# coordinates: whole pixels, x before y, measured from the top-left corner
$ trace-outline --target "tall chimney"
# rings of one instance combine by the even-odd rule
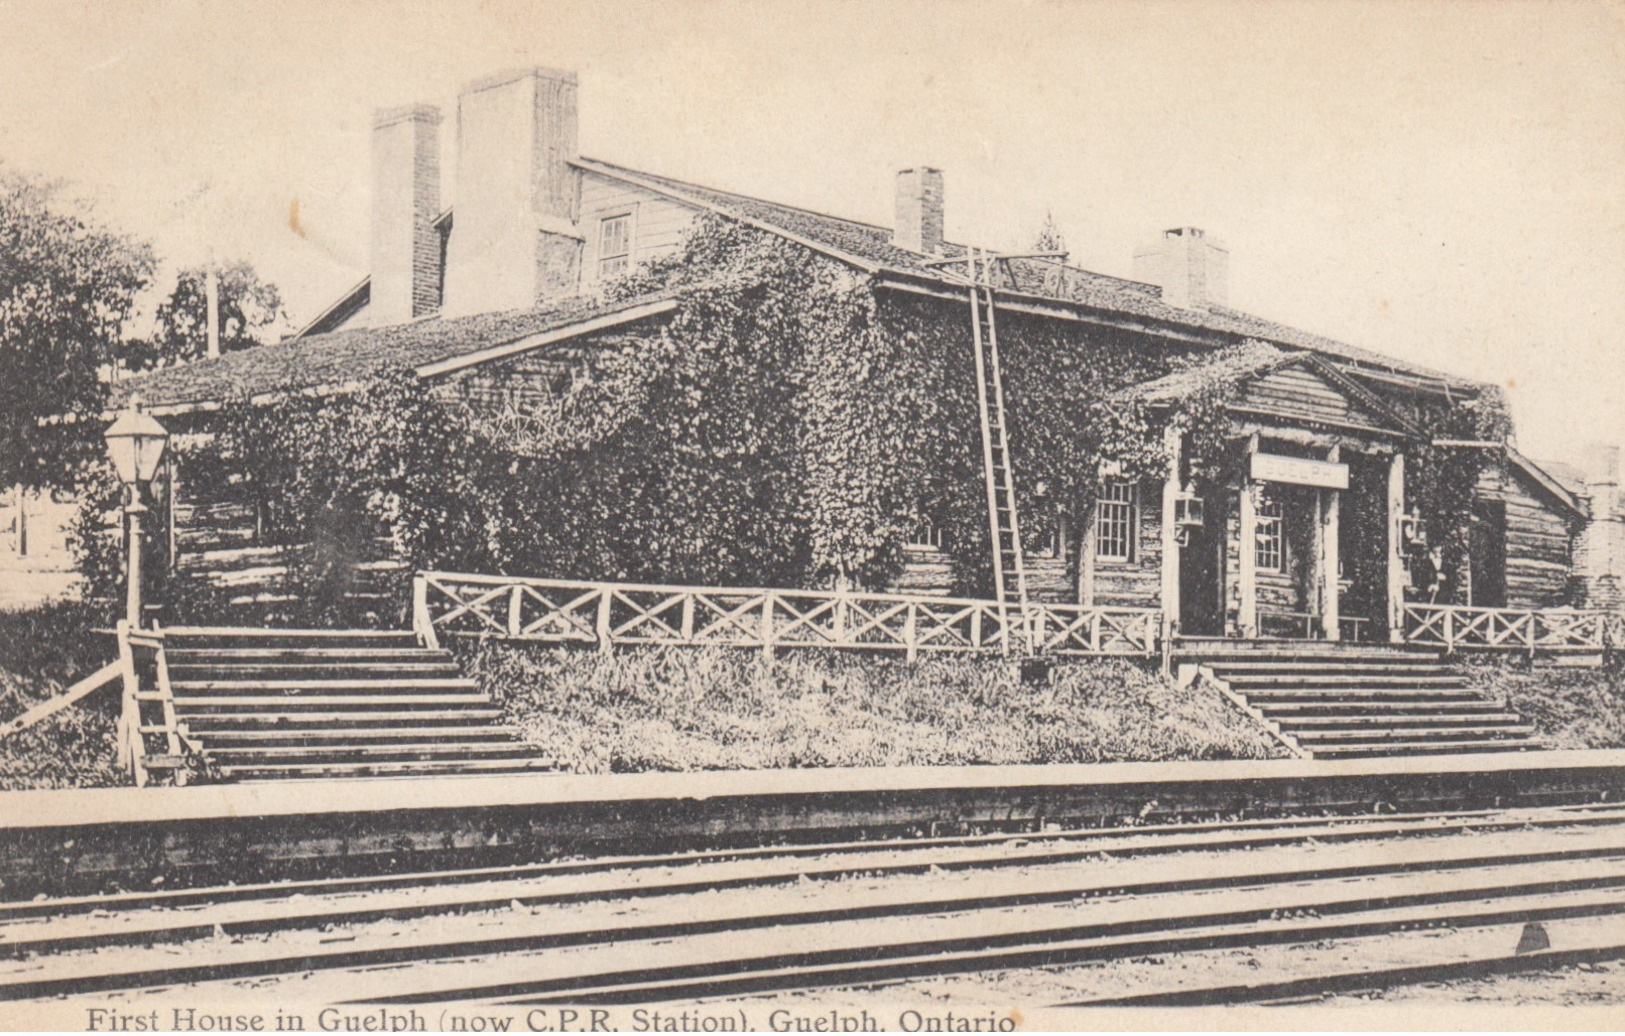
[[[1592,502],[1591,508],[1593,520],[1607,520],[1613,518],[1618,505],[1620,446],[1598,442],[1590,442],[1585,447],[1585,478]]]
[[[896,178],[893,243],[904,249],[935,255],[941,254],[944,240],[944,180],[940,170],[923,166],[900,171]]]
[[[1134,279],[1161,286],[1163,303],[1179,308],[1203,309],[1228,304],[1228,249],[1198,228],[1182,227],[1165,230],[1158,240],[1137,250],[1134,256]]]
[[[571,163],[577,158],[577,81],[575,73],[542,68],[530,68],[503,73],[468,84],[459,97],[456,215],[447,253],[444,311],[454,315],[530,307],[545,299],[573,293],[578,289],[582,238],[578,227],[579,175]]]
[[[373,190],[369,322],[374,326],[396,325],[439,309],[439,236],[433,225],[440,207],[439,130],[441,110],[428,104],[377,110],[373,130]]]

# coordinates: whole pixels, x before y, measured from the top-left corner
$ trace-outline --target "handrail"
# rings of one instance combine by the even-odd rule
[[[104,666],[91,675],[70,686],[66,691],[32,707],[0,727],[0,740],[30,727],[88,696],[118,681],[123,672],[122,661],[116,660]]]
[[[1526,609],[1430,604],[1407,604],[1404,608],[1404,638],[1408,643],[1444,647],[1448,653],[1463,648],[1534,652],[1543,649],[1608,650],[1620,642],[1625,631],[1625,616],[1609,610],[1564,608]]]
[[[912,661],[921,652],[1001,652],[1010,633],[1030,631],[1038,651],[1054,654],[1155,654],[1163,637],[1160,611],[1147,608],[1120,608],[1031,602],[1024,608],[1011,608],[993,600],[842,591],[617,583],[435,572],[419,572],[413,587],[413,629],[431,646],[444,634],[592,645],[607,651],[617,644],[720,645],[761,649],[770,656],[775,649],[800,647],[903,652]]]

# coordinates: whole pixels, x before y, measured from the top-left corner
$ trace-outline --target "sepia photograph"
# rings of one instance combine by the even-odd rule
[[[105,1033],[1617,1030],[1625,1013],[1625,3],[1620,0],[667,0],[0,0],[0,1029]]]

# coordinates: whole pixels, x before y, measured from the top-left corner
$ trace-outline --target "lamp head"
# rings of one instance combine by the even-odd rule
[[[110,458],[121,481],[128,484],[151,481],[155,476],[167,446],[168,433],[160,423],[142,410],[139,397],[132,397],[128,408],[109,426],[104,434]]]

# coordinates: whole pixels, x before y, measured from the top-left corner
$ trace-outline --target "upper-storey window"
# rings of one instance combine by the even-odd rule
[[[1097,501],[1096,540],[1096,555],[1099,560],[1129,562],[1134,558],[1134,532],[1136,525],[1136,486],[1131,482],[1113,481],[1103,483]]]
[[[620,215],[603,219],[600,224],[599,257],[598,275],[602,279],[626,274],[630,261],[632,216]]]

